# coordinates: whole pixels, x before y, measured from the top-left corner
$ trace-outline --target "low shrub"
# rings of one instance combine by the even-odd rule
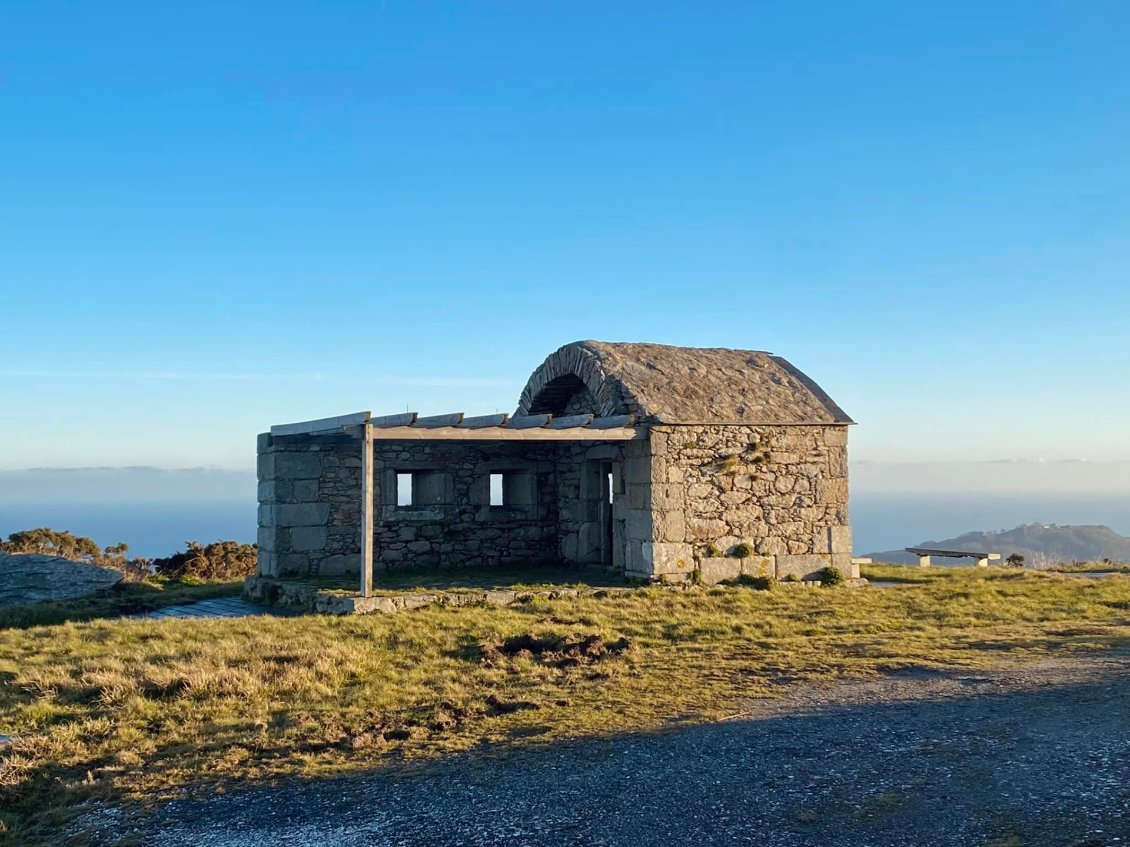
[[[825,586],[839,585],[844,583],[845,579],[843,573],[838,569],[832,566],[828,566],[820,570],[817,574],[818,580]]]
[[[254,574],[257,568],[257,547],[253,544],[244,544],[233,541],[219,541],[205,545],[190,540],[185,551],[166,558],[155,559],[152,564],[156,573],[167,578],[188,582],[192,580],[210,581],[239,579]]]
[[[716,558],[722,556],[722,551],[715,545],[711,543],[706,545],[704,549],[705,556],[709,558]]]
[[[747,558],[753,555],[755,551],[753,545],[747,542],[742,542],[732,547],[730,553],[730,555],[735,558]]]
[[[774,577],[768,576],[740,575],[735,582],[736,584],[750,587],[759,590],[774,590],[777,586],[777,581]]]

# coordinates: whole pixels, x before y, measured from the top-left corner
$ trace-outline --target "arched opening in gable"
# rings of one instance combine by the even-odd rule
[[[528,410],[528,414],[551,414],[559,416],[591,413],[598,414],[596,401],[581,378],[574,374],[567,374],[549,381],[535,396]]]

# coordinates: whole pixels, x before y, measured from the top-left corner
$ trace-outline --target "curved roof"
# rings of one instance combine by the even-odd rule
[[[644,422],[680,424],[848,424],[853,422],[818,385],[786,360],[766,352],[720,348],[692,348],[646,343],[614,343],[589,340],[566,344],[548,357],[532,374],[520,398],[516,415],[591,413],[600,416],[634,414]]]

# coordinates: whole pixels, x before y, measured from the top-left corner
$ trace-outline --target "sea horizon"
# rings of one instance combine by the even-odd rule
[[[928,541],[950,538],[966,532],[1003,530],[1030,523],[1089,525],[1105,525],[1123,535],[1130,535],[1130,492],[1059,495],[1043,493],[1020,494],[1010,493],[957,492],[921,493],[864,491],[852,494],[851,513],[855,555],[898,549]],[[243,499],[130,500],[119,498],[107,502],[96,498],[0,504],[0,538],[20,530],[44,526],[93,538],[101,546],[126,542],[132,554],[151,558],[165,556],[184,548],[186,541],[210,542],[223,539],[249,543],[256,541],[257,505],[253,496]]]

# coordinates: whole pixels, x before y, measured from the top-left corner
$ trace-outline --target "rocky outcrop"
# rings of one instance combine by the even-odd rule
[[[67,600],[86,596],[94,592],[110,588],[120,582],[123,576],[119,571],[57,557],[37,554],[0,554],[0,605],[22,604],[50,600]]]

